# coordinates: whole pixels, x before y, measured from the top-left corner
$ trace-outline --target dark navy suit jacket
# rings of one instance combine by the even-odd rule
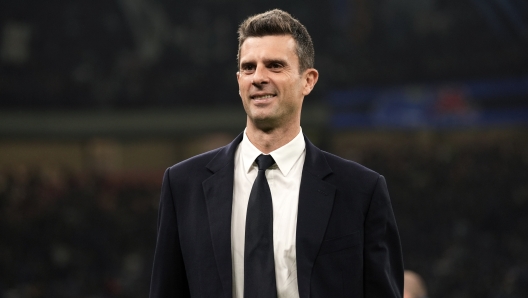
[[[300,298],[373,297],[384,298],[401,297],[403,289],[403,266],[399,236],[384,177],[354,162],[343,159],[318,149],[306,139],[306,155],[300,187],[296,241],[297,273]],[[177,297],[232,298],[231,222],[234,170],[234,153],[242,138],[242,133],[229,145],[194,157],[170,167],[164,174],[158,219],[158,232],[150,291],[150,298],[162,298]]]

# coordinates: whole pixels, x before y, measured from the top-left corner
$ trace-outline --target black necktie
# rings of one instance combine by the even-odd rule
[[[256,162],[258,166],[258,174],[250,193],[246,218],[245,244],[244,263],[244,298],[277,298],[273,246],[273,214],[271,192],[265,174],[266,169],[270,167],[275,162],[271,156],[262,154],[257,157]]]

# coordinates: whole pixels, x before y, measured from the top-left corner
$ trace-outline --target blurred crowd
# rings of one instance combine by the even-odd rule
[[[472,297],[507,298],[528,297],[528,236],[528,144],[523,140],[445,143],[439,138],[427,146],[421,146],[403,139],[393,146],[350,145],[351,151],[342,150],[341,155],[358,161],[374,169],[386,177],[400,231],[406,269],[410,269],[423,276],[430,298],[441,297],[468,298]],[[17,166],[0,170],[0,298],[70,297],[91,298],[138,298],[147,296],[156,234],[157,209],[162,173],[138,175],[74,171],[70,169]]]
[[[195,2],[159,0],[93,0],[88,2],[75,0],[32,1],[2,0],[0,7],[0,107],[31,109],[104,109],[154,107],[171,107],[189,104],[238,104],[235,79],[238,23],[249,15],[275,8],[281,8],[290,12],[304,23],[313,37],[316,51],[316,66],[321,74],[314,100],[322,100],[329,91],[363,85],[396,84],[412,82],[444,81],[525,75],[528,63],[528,5],[522,0],[503,0],[469,1],[447,0],[366,1],[362,0],[302,1],[283,1],[251,2],[236,0]]]
[[[444,142],[441,138],[424,146],[403,140],[391,146],[365,148],[351,155],[367,166],[374,169],[386,177],[398,224],[404,253],[405,267],[422,274],[428,286],[430,297],[488,297],[492,298],[507,297],[513,298],[528,297],[528,229],[528,147],[526,140],[501,138],[498,142],[484,139],[478,141]]]
[[[39,168],[30,169],[21,165],[4,171],[0,175],[0,298],[61,297],[147,297],[150,271],[156,234],[156,213],[161,182],[151,182],[148,176],[128,177],[122,175],[73,172],[67,169]]]

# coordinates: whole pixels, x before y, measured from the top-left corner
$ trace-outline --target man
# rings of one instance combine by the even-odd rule
[[[303,136],[300,125],[301,108],[304,97],[310,93],[318,79],[318,72],[313,68],[314,54],[311,38],[303,25],[284,11],[274,10],[248,18],[239,26],[238,79],[240,98],[247,114],[247,126],[244,132],[227,146],[202,154],[172,166],[166,171],[163,182],[158,221],[158,236],[153,268],[150,297],[222,297],[227,298],[284,297],[401,297],[403,285],[403,267],[398,233],[384,178],[378,174],[362,166],[322,151],[313,145]]]

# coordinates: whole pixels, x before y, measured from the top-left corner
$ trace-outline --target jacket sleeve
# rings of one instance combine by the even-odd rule
[[[169,169],[167,169],[164,175],[162,187],[158,214],[157,231],[157,239],[155,251],[150,289],[150,298],[190,297],[189,290],[183,258],[180,243],[178,228],[176,209],[171,188]]]
[[[399,235],[388,192],[385,180],[383,176],[379,176],[373,191],[371,201],[367,212],[365,224],[364,269],[364,283],[365,297],[369,298],[380,297],[387,298],[398,297],[402,297],[403,293],[403,262]]]

